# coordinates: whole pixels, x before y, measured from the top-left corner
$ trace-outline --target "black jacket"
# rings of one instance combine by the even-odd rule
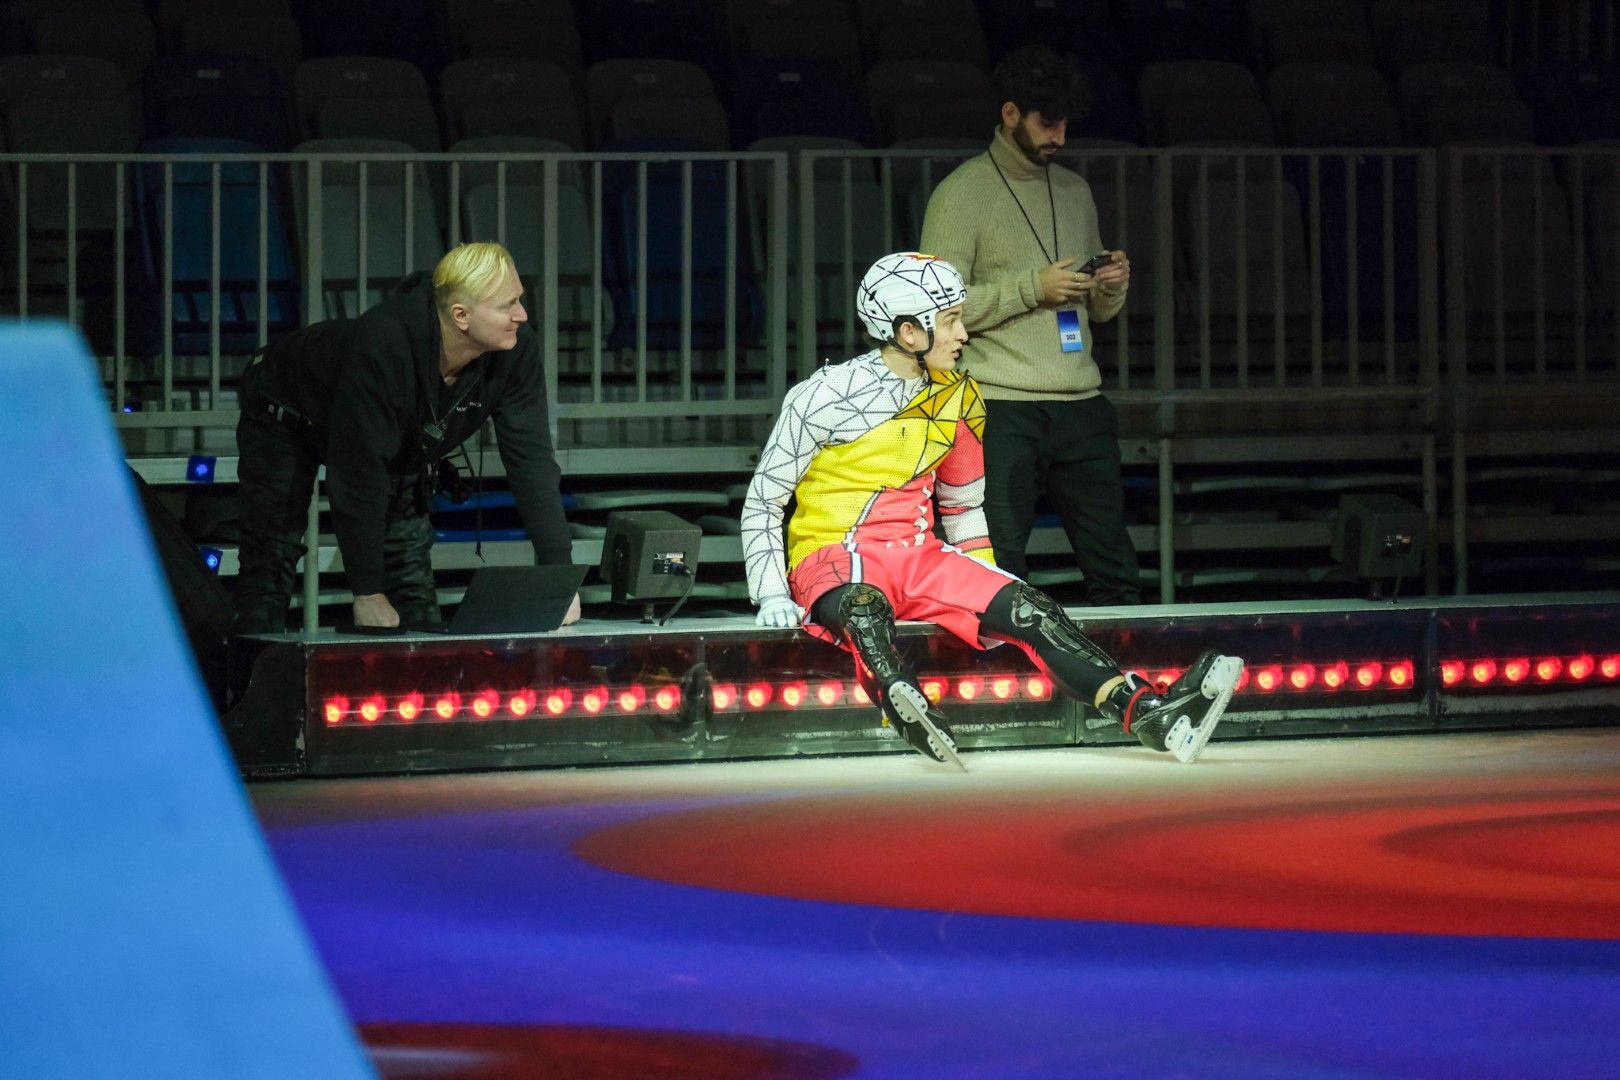
[[[460,397],[453,411],[441,417],[440,335],[431,282],[424,273],[407,276],[383,301],[356,319],[316,323],[278,342],[267,357],[274,395],[313,422],[313,439],[326,466],[332,520],[352,591],[358,595],[383,592],[383,543],[389,502],[402,487],[416,484],[436,462],[479,431],[486,418],[493,416],[499,450],[519,513],[540,563],[569,563],[572,548],[560,497],[560,473],[549,431],[547,398],[537,335],[522,325],[514,349],[487,353],[466,366],[449,394]],[[424,428],[435,421],[443,427],[441,440],[424,439]]]

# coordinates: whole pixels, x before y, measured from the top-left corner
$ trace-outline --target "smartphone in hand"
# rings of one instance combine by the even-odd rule
[[[1113,260],[1111,253],[1105,252],[1094,256],[1078,268],[1079,272],[1094,275],[1101,269],[1111,264]]]

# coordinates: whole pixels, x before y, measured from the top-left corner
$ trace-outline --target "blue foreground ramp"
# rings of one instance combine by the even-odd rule
[[[0,328],[0,460],[7,466],[6,512],[0,519],[0,730],[0,1074],[22,1078],[168,1077],[354,1077],[374,1075],[289,901],[207,704],[145,528],[90,358],[71,330],[37,326]]]

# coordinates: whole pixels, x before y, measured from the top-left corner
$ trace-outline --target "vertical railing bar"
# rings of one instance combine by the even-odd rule
[[[269,301],[268,294],[269,286],[268,273],[269,251],[269,215],[268,210],[269,162],[261,161],[258,168],[257,224],[258,228],[258,262],[257,285],[258,306],[255,338],[257,347],[262,348],[268,341]]]
[[[1494,356],[1497,381],[1502,382],[1506,380],[1505,256],[1504,248],[1505,228],[1502,195],[1502,175],[1503,157],[1497,153],[1490,156],[1492,183],[1493,301]]]
[[[1234,295],[1235,299],[1237,380],[1239,388],[1247,388],[1249,384],[1249,315],[1248,234],[1246,201],[1247,189],[1247,157],[1240,154],[1235,159],[1235,211],[1233,224],[1235,257],[1234,276]]]
[[[602,373],[603,365],[602,345],[605,335],[602,327],[604,292],[604,268],[605,200],[603,162],[595,159],[592,163],[593,225],[592,289],[591,379],[593,403],[602,403],[604,394]],[[615,319],[623,319],[624,312],[615,312]]]
[[[163,357],[162,386],[163,400],[162,411],[166,412],[172,410],[173,384],[173,330],[174,308],[173,283],[174,216],[173,195],[173,162],[165,161],[163,167],[163,198],[164,210],[163,261],[161,277],[161,287],[163,295],[163,313],[161,343]]]
[[[1392,385],[1396,382],[1396,316],[1394,238],[1394,155],[1385,153],[1382,160],[1382,228],[1383,310],[1385,382]]]
[[[1320,388],[1324,383],[1322,275],[1321,184],[1321,155],[1312,153],[1308,158],[1307,172],[1308,180],[1307,207],[1308,232],[1310,360],[1312,385]],[[1279,215],[1276,223],[1280,232],[1283,222]],[[1280,264],[1277,273],[1283,273]]]
[[[691,357],[692,289],[693,227],[691,197],[693,172],[691,160],[683,160],[680,167],[681,181],[680,221],[681,233],[679,305],[680,309],[679,349],[681,372],[681,397],[683,401],[691,401]]]
[[[357,315],[369,307],[367,296],[369,281],[369,161],[362,160],[358,163],[356,196],[357,202],[355,311],[347,314]],[[411,184],[410,165],[404,164],[405,204],[409,205]],[[410,231],[407,220],[405,232],[408,239]]]
[[[1543,187],[1540,156],[1531,156],[1529,160],[1532,168],[1532,264],[1534,339],[1534,372],[1538,381],[1546,381],[1547,366],[1545,245],[1543,231],[1545,193]]]
[[[637,182],[636,297],[636,400],[645,402],[647,369],[649,361],[647,349],[648,331],[648,271],[647,262],[648,240],[648,198],[649,168],[646,160],[637,161]]]
[[[771,341],[767,393],[773,411],[785,392],[788,355],[787,293],[790,226],[789,222],[790,196],[789,156],[779,153],[772,161],[773,188],[770,235],[773,239],[771,250],[772,314]],[[801,170],[801,177],[806,176],[806,170]]]
[[[1115,249],[1129,253],[1129,227],[1125,187],[1127,175],[1127,158],[1117,154],[1114,159],[1115,171],[1115,207],[1118,229],[1114,239]],[[1130,389],[1130,351],[1131,341],[1129,312],[1123,308],[1117,316],[1117,366],[1119,387],[1123,390]]]
[[[727,185],[726,195],[725,278],[724,318],[725,401],[736,401],[736,373],[739,351],[738,335],[739,307],[738,281],[740,272],[739,257],[739,223],[741,216],[739,177],[739,162],[734,159],[726,161]]]
[[[1586,155],[1578,150],[1572,153],[1571,218],[1574,253],[1574,340],[1576,373],[1579,380],[1584,380],[1587,373],[1587,336],[1586,255],[1587,239],[1585,231],[1585,182],[1584,178]]]
[[[1199,297],[1199,384],[1201,389],[1210,389],[1212,382],[1212,306],[1213,279],[1212,265],[1209,176],[1209,155],[1201,153],[1197,160],[1198,205],[1199,209],[1196,233],[1197,238]]]
[[[507,246],[507,162],[502,160],[496,163],[496,242],[503,247]],[[459,173],[461,161],[452,162],[451,167],[453,172]]]
[[[114,291],[114,410],[121,414],[127,402],[127,361],[126,306],[127,284],[125,262],[126,252],[125,224],[127,219],[126,196],[126,162],[119,161],[115,167]]]
[[[80,324],[77,315],[77,264],[78,260],[77,227],[77,163],[69,162],[67,168],[66,190],[67,204],[66,282],[67,290],[67,317],[69,322],[76,326]]]
[[[1345,242],[1347,287],[1346,300],[1347,322],[1346,326],[1348,378],[1350,386],[1360,386],[1360,374],[1359,339],[1360,335],[1358,177],[1355,158],[1346,154],[1343,159],[1345,175]]]
[[[1286,384],[1286,321],[1287,303],[1286,280],[1282,270],[1284,263],[1282,204],[1283,180],[1282,164],[1280,158],[1273,158],[1272,212],[1273,280],[1274,305],[1273,324],[1276,343],[1274,347],[1279,386]]]
[[[540,331],[547,400],[550,405],[549,416],[553,445],[560,448],[560,264],[559,161],[555,155],[547,155],[542,161],[541,222],[543,239],[540,293],[544,310],[541,316]]]
[[[17,219],[18,241],[18,308],[20,321],[26,322],[29,314],[29,253],[27,221],[28,191],[28,162],[20,162],[18,168],[18,215]]]
[[[807,375],[814,369],[819,341],[819,315],[816,292],[817,236],[815,225],[815,168],[820,160],[812,150],[800,150],[798,160],[799,200],[797,225],[799,233],[796,283],[799,296],[798,373],[801,378]]]
[[[854,260],[853,183],[853,160],[846,156],[841,162],[841,200],[843,217],[841,223],[842,249],[841,253],[842,281],[846,286],[844,292],[853,295],[856,282]],[[854,308],[852,304],[843,304],[845,338],[843,351],[846,356],[855,354]]]
[[[218,408],[221,376],[221,346],[220,323],[221,306],[222,198],[222,163],[216,159],[210,165],[210,319],[209,340],[210,362],[209,385],[209,408]]]

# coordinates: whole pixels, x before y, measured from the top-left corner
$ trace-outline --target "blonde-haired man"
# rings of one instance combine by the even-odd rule
[[[509,253],[497,243],[467,243],[446,254],[431,276],[418,272],[405,277],[379,304],[356,319],[319,322],[281,339],[249,367],[242,380],[238,442],[242,527],[236,633],[262,633],[283,630],[316,470],[325,464],[333,525],[354,597],[355,628],[380,631],[440,624],[431,565],[432,529],[426,512],[442,461],[493,418],[508,481],[523,523],[541,563],[567,563],[572,549],[562,507],[538,339],[526,325],[522,283]],[[579,618],[577,596],[565,622]]]

